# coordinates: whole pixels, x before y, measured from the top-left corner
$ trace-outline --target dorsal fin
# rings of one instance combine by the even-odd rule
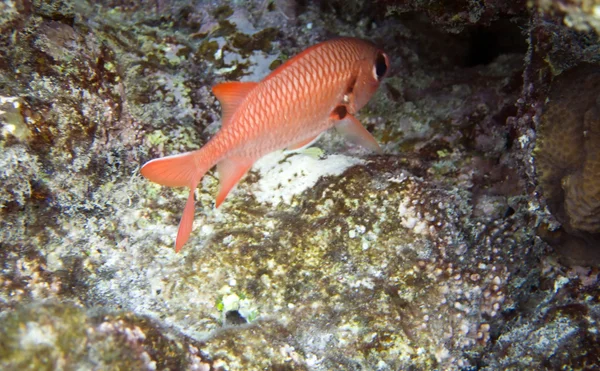
[[[228,124],[233,113],[251,90],[255,88],[258,83],[254,82],[223,82],[212,87],[213,92],[221,104],[222,108],[222,127],[224,127]]]

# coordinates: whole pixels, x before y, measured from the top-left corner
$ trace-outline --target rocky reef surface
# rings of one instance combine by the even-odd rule
[[[600,369],[600,291],[598,280],[600,256],[600,3],[571,1],[319,1],[259,0],[243,2],[158,0],[154,1],[2,0],[0,4],[0,366],[4,370],[43,369],[232,370],[513,370]],[[153,158],[199,148],[220,128],[220,108],[209,87],[225,80],[257,81],[305,47],[338,35],[366,38],[383,47],[392,59],[391,74],[358,117],[381,144],[385,154],[376,156],[345,142],[335,133],[325,133],[313,148],[299,153],[276,152],[259,161],[218,210],[213,207],[218,181],[208,174],[196,192],[197,206],[195,228],[189,243],[177,255],[172,248],[187,191],[153,185],[138,175],[141,164]]]

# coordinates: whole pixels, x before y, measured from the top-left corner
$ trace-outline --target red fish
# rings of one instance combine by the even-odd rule
[[[211,89],[222,105],[222,127],[201,149],[149,161],[141,168],[141,174],[149,180],[165,186],[191,188],[179,227],[175,247],[178,253],[191,234],[194,214],[194,191],[205,173],[216,164],[221,188],[216,198],[216,207],[220,206],[230,191],[259,158],[271,152],[283,149],[297,149],[310,145],[324,131],[334,126],[351,141],[377,152],[382,152],[376,141],[353,115],[368,102],[389,70],[389,60],[386,54],[369,42],[353,38],[339,38],[312,46],[289,60],[274,71],[261,82],[225,82],[216,85]]]

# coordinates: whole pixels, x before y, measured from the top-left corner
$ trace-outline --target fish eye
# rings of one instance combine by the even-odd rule
[[[377,80],[380,80],[384,78],[388,70],[389,62],[389,60],[386,54],[380,51],[377,55],[375,60],[374,69],[374,74]]]

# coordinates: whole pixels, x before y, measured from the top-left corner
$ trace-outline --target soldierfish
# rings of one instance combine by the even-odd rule
[[[190,191],[179,226],[175,247],[178,252],[188,239],[191,233],[194,215],[194,191],[205,173],[216,165],[219,176],[220,188],[216,200],[216,207],[220,206],[230,191],[259,158],[271,152],[283,149],[295,150],[310,145],[324,131],[334,126],[351,141],[379,153],[381,149],[376,141],[353,115],[368,102],[389,70],[389,58],[384,52],[369,42],[353,38],[339,38],[314,45],[287,61],[260,82],[224,82],[216,85],[211,89],[222,105],[222,127],[201,149],[148,161],[141,169],[141,174],[152,182],[171,187],[189,187]]]

